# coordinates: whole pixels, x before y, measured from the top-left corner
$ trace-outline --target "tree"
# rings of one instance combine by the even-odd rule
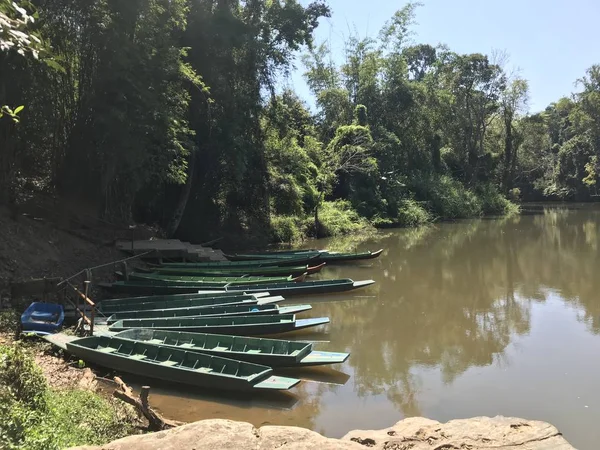
[[[518,158],[517,153],[523,139],[521,133],[515,126],[515,119],[519,113],[523,112],[527,104],[528,96],[528,85],[527,81],[519,78],[514,78],[502,92],[500,100],[501,104],[501,112],[504,125],[504,131],[505,135],[504,144],[504,162],[502,182],[505,194],[508,194],[510,189],[512,189],[515,174],[516,164]]]
[[[339,176],[363,174],[377,170],[377,162],[371,155],[373,142],[370,130],[366,122],[366,109],[364,105],[357,105],[355,112],[354,123],[350,125],[343,125],[338,128],[334,137],[325,149],[320,162],[320,172],[317,181],[317,186],[319,193],[317,203],[314,210],[315,233],[317,238],[321,236],[321,225],[319,221],[319,209],[323,202],[326,195],[331,194],[335,183],[339,181]]]

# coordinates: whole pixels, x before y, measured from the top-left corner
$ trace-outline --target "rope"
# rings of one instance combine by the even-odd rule
[[[63,280],[57,284],[57,288],[58,287],[68,282],[74,278],[84,273],[89,273],[90,275],[92,271],[101,268],[120,263],[147,255],[154,252],[154,250],[151,250],[144,253],[119,260],[89,268],[84,269],[72,276]]]

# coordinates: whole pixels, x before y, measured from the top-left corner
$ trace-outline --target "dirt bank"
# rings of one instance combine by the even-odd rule
[[[167,431],[124,438],[102,446],[94,447],[77,447],[78,450],[210,450],[216,449],[255,450],[280,448],[294,450],[331,450],[336,449],[359,450],[367,448],[375,450],[467,450],[501,448],[505,450],[567,450],[573,448],[552,425],[543,422],[501,417],[490,418],[481,417],[469,419],[454,420],[444,424],[424,418],[411,418],[403,420],[390,428],[372,431],[355,430],[340,439],[331,439],[306,429],[294,427],[265,426],[258,429],[247,423],[224,420],[207,420],[193,423]]]
[[[69,229],[64,225],[56,223],[46,219],[20,215],[14,220],[6,209],[0,207],[0,285],[15,280],[25,280],[31,278],[54,277],[65,277],[73,274],[84,268],[108,262],[120,258],[122,254],[116,250],[109,239],[104,240],[97,238],[99,231],[90,229],[84,230]]]

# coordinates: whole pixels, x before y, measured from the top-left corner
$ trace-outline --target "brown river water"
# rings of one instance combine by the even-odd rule
[[[331,323],[313,332],[285,337],[317,341],[316,349],[352,352],[348,362],[328,368],[281,372],[306,380],[288,393],[244,395],[211,393],[152,382],[151,403],[169,418],[185,421],[220,418],[248,421],[257,426],[268,424],[303,426],[332,437],[340,437],[353,428],[372,429],[385,428],[406,417],[423,416],[442,421],[464,417],[504,415],[543,420],[554,424],[576,448],[597,449],[600,441],[600,253],[600,207],[577,205],[547,207],[528,205],[520,217],[476,220],[445,223],[425,228],[386,231],[356,245],[357,250],[386,248],[378,260],[329,267],[320,276],[326,278],[374,279],[376,285],[347,294],[290,298],[286,303],[312,303],[313,309],[302,317],[330,316]],[[335,243],[323,240],[309,245],[325,248]]]

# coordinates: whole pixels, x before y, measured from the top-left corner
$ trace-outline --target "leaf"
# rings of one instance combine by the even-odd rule
[[[23,105],[16,107],[13,112],[14,115],[18,114],[20,112],[24,109],[24,105]]]

